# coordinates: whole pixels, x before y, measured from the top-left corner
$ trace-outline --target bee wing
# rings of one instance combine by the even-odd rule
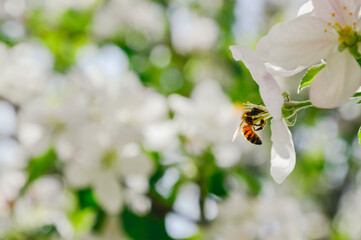
[[[243,121],[242,121],[239,126],[236,130],[233,136],[232,141],[233,142],[234,142],[236,138],[239,134],[242,128]]]

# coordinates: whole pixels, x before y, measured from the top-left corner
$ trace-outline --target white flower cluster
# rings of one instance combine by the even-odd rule
[[[144,87],[136,76],[129,70],[127,57],[122,50],[113,45],[106,45],[99,49],[94,46],[87,46],[79,54],[78,67],[64,76],[53,76],[51,81],[47,82],[44,91],[20,106],[19,112],[18,139],[27,152],[31,155],[36,155],[45,151],[50,147],[54,147],[56,152],[65,165],[65,176],[70,185],[77,188],[93,187],[95,195],[101,206],[110,213],[118,213],[122,206],[122,180],[131,175],[141,177],[145,185],[153,169],[152,162],[141,152],[142,129],[153,122],[167,118],[167,106],[165,98],[151,90]],[[146,191],[147,187],[143,187],[140,191]]]
[[[250,198],[241,192],[234,192],[227,200],[220,204],[218,209],[219,215],[217,219],[206,229],[207,239],[216,240],[238,240],[240,235],[244,239],[263,239],[267,240],[286,239],[321,239],[327,236],[329,225],[327,217],[313,208],[312,204],[308,204],[308,208],[304,209],[299,200],[279,192],[270,185],[266,184],[263,193],[257,198]],[[235,204],[239,207],[234,208]]]
[[[154,170],[154,163],[144,152],[143,148],[162,153],[165,164],[177,162],[183,164],[188,161],[181,149],[180,136],[186,137],[186,152],[197,155],[211,148],[220,166],[226,167],[233,166],[241,159],[242,149],[229,141],[229,137],[238,118],[239,114],[237,109],[226,96],[216,81],[201,82],[194,90],[190,99],[177,95],[172,95],[167,98],[144,86],[135,74],[129,69],[128,56],[116,45],[105,45],[100,48],[94,45],[87,45],[80,50],[77,56],[77,65],[65,74],[53,74],[51,53],[39,44],[28,42],[9,48],[2,45],[2,64],[0,91],[1,96],[4,100],[0,101],[1,125],[0,154],[0,208],[6,223],[1,228],[1,232],[17,226],[34,228],[47,224],[55,224],[63,236],[71,236],[73,232],[71,225],[67,220],[65,213],[71,204],[66,188],[79,189],[91,188],[98,204],[110,215],[118,214],[126,203],[134,212],[145,213],[150,209],[150,200],[147,196],[149,178]],[[20,192],[27,179],[24,168],[28,165],[27,159],[44,154],[49,148],[53,148],[60,161],[63,177],[57,176],[42,177],[34,182],[25,194]],[[19,221],[18,225],[9,220],[12,210]],[[53,192],[43,193],[42,189],[51,188]],[[169,120],[169,111],[173,112],[173,117]],[[34,215],[40,216],[35,220],[29,217]],[[53,197],[58,201],[51,201]]]

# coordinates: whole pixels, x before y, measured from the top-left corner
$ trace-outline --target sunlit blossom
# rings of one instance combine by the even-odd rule
[[[242,61],[249,70],[254,79],[259,86],[260,93],[266,107],[272,117],[271,124],[272,135],[271,139],[273,143],[271,151],[271,175],[277,183],[282,183],[287,176],[291,173],[294,168],[296,159],[294,146],[291,134],[282,116],[281,109],[283,105],[283,99],[281,89],[271,74],[267,70],[261,59],[250,48],[242,46],[230,46],[234,58],[238,61]]]
[[[258,42],[257,51],[262,59],[274,65],[289,70],[306,68],[321,62],[321,60],[326,59],[327,63],[326,67],[318,73],[312,84],[310,91],[310,98],[314,106],[321,108],[333,108],[338,106],[347,101],[361,85],[361,69],[354,57],[347,48],[357,48],[357,34],[360,29],[359,22],[360,1],[334,0],[323,1],[319,0],[312,1],[314,7],[312,12],[307,12],[310,8],[310,2],[301,11],[303,14],[288,22],[275,25],[265,37]],[[338,50],[339,45],[343,47],[343,51]]]

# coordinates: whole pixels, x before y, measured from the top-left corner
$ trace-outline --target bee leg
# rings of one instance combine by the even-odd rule
[[[260,123],[261,124],[254,125],[259,127],[253,130],[258,131],[264,129],[265,125],[266,125],[266,121],[262,119]]]
[[[254,129],[254,131],[259,131],[263,129],[264,127],[264,125],[262,125],[258,128]]]

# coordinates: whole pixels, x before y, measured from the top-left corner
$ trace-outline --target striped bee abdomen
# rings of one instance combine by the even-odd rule
[[[242,132],[245,138],[250,142],[257,145],[261,145],[262,143],[261,138],[256,134],[251,125],[246,125],[242,127]]]

